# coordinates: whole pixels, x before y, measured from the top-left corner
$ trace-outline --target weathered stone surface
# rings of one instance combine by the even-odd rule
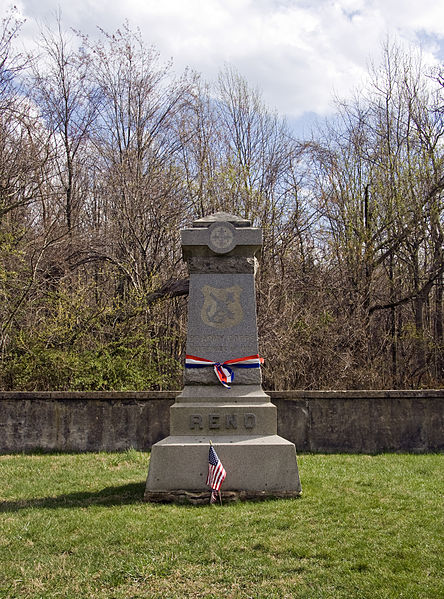
[[[438,436],[443,434],[444,416],[431,411],[427,400],[419,399],[413,400],[395,396],[388,402],[386,398],[376,397],[369,401],[337,396],[330,402],[313,397],[310,403],[310,444],[316,447],[318,451],[332,452],[337,451],[353,452],[355,447],[359,445],[365,453],[373,453],[383,450],[417,451],[424,452],[428,447],[437,446]],[[341,429],[341,435],[331,434],[337,428]]]
[[[444,390],[337,391],[267,391],[277,409],[277,434],[293,442],[300,451],[371,453],[386,451],[425,453],[423,452],[444,452]],[[39,450],[54,451],[119,451],[132,447],[139,450],[146,450],[169,434],[170,408],[179,392],[154,391],[150,392],[0,392],[0,454]],[[180,403],[193,402],[193,393],[201,392],[200,401],[215,401],[215,395],[219,391],[211,386],[189,386]],[[262,403],[264,393],[259,386],[247,385],[234,388],[244,400],[253,403]],[[236,401],[230,395],[229,402]]]
[[[277,419],[275,406],[269,401],[263,404],[232,404],[226,403],[210,404],[198,402],[182,404],[178,402],[172,406],[170,413],[170,435],[194,435],[198,434],[215,436],[222,435],[243,435],[250,434],[254,435],[277,434]]]
[[[223,491],[274,492],[289,492],[300,493],[301,489],[296,460],[295,445],[276,435],[227,437],[217,437],[217,442],[213,441],[215,449],[227,472],[223,487]],[[169,436],[152,447],[151,461],[146,488],[147,492],[162,492],[180,489],[203,492],[207,490],[206,481],[208,470],[208,460],[209,436]]]
[[[215,222],[227,222],[236,225],[237,228],[244,227],[251,227],[251,221],[229,213],[225,212],[219,212],[208,215],[196,220],[192,223],[192,227],[198,228],[203,227],[207,227]]]
[[[190,287],[188,321],[190,337],[219,335],[211,343],[217,348],[222,337],[229,343],[238,343],[240,348],[244,347],[245,340],[237,340],[237,336],[249,336],[254,338],[254,348],[258,348],[257,335],[256,312],[256,305],[254,293],[254,277],[250,274],[195,274],[190,277]]]
[[[135,393],[97,393],[89,392],[69,393],[42,392],[38,393],[0,393],[0,453],[30,451],[40,449],[54,451],[121,451],[133,447],[139,449],[148,449],[155,443],[165,437],[168,429],[169,410],[174,401],[175,392]]]
[[[216,254],[226,254],[234,249],[237,244],[236,241],[236,229],[230,222],[213,222],[208,229],[208,247]]]
[[[244,224],[239,225],[239,221],[236,221],[236,217],[232,217],[230,221],[224,221],[218,220],[212,221],[200,219],[200,221],[195,221],[192,227],[181,230],[183,258],[187,261],[190,257],[203,256],[248,256],[253,257],[257,255],[260,250],[262,243],[262,231],[258,228],[253,228]],[[196,222],[200,223],[199,227],[195,227]]]
[[[145,501],[157,503],[170,503],[200,505],[205,505],[209,504],[211,494],[208,490],[203,492],[199,491],[173,490],[174,491],[154,492],[145,492]],[[223,504],[241,501],[263,501],[271,499],[294,499],[301,496],[301,492],[297,491],[221,491],[221,500]]]
[[[244,368],[229,364],[234,373],[231,390],[220,385],[211,362],[224,363],[228,361],[258,355],[258,347],[255,292],[254,281],[256,258],[262,242],[262,233],[236,217],[221,213],[196,221],[192,228],[181,231],[184,260],[188,262],[190,274],[187,347],[185,352],[191,356],[210,361],[210,366],[186,369],[184,376],[185,388],[177,398],[170,415],[170,436],[153,446],[145,496],[147,501],[162,497],[183,501],[183,492],[205,492],[208,467],[209,436],[214,437],[227,473],[223,491],[234,491],[241,498],[246,491],[253,496],[274,493],[298,495],[301,490],[294,444],[277,436],[277,411],[261,388],[261,368]]]
[[[209,403],[216,405],[224,405],[225,403],[236,404],[263,404],[269,402],[270,398],[263,390],[260,384],[250,385],[239,385],[233,386],[229,389],[223,388],[219,385],[197,386],[185,386],[181,393],[177,394],[176,402],[185,403],[192,403],[196,402]]]
[[[189,258],[187,262],[189,273],[210,274],[255,274],[257,265],[257,259],[253,257],[241,256],[223,256],[216,258],[209,256],[195,256]]]
[[[195,274],[190,276],[189,312],[188,319],[187,354],[218,362],[254,355],[258,353],[256,306],[254,291],[254,274]],[[213,384],[218,382],[212,368],[185,369],[184,383]],[[261,380],[260,369],[249,369],[233,368],[235,375],[234,384],[259,384]]]

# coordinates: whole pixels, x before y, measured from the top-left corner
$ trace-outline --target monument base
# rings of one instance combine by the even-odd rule
[[[146,491],[144,497],[144,501],[155,503],[172,503],[181,504],[204,505],[209,504],[211,492],[176,490],[172,491],[157,492]],[[276,492],[242,491],[221,491],[221,499],[222,503],[231,503],[241,501],[263,501],[271,499],[293,499],[301,496],[301,491]]]
[[[298,497],[301,493],[301,487],[294,444],[276,435],[254,436],[218,436],[213,438],[213,445],[227,473],[223,486],[222,498],[228,501],[254,499],[264,499],[274,497]],[[151,458],[144,498],[147,501],[173,501],[179,503],[206,503],[209,499],[209,490],[207,484],[209,437],[199,436],[170,436],[152,446]]]

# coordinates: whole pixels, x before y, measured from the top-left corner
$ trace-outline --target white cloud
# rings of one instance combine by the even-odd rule
[[[28,36],[34,35],[33,20],[52,21],[59,5],[64,24],[94,35],[96,25],[112,32],[127,18],[132,26],[139,26],[148,45],[155,44],[164,59],[173,58],[178,72],[188,65],[212,81],[226,62],[233,64],[251,83],[262,90],[267,104],[294,118],[308,111],[325,114],[330,110],[332,90],[343,96],[349,94],[365,75],[367,62],[371,56],[377,58],[381,42],[389,33],[414,44],[422,44],[427,55],[437,54],[444,46],[444,4],[433,0],[344,0],[128,0],[64,0],[20,0],[17,4],[28,21],[26,32]],[[0,0],[0,9],[4,10],[8,2]]]

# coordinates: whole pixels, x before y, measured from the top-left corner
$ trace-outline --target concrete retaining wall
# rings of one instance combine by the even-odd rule
[[[420,391],[301,391],[269,392],[278,412],[278,434],[295,443],[297,450],[313,452],[347,452],[370,453],[386,451],[434,452],[444,450],[444,390],[424,390]],[[169,408],[174,402],[176,392],[104,392],[96,393],[38,392],[0,392],[0,453],[31,451],[38,449],[61,451],[118,451],[131,447],[145,451],[169,433]]]

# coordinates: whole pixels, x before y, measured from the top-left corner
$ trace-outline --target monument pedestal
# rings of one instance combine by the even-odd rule
[[[224,500],[259,499],[270,497],[297,497],[302,493],[294,444],[278,436],[276,408],[262,388],[259,364],[251,365],[247,359],[258,355],[258,349],[254,279],[257,253],[261,245],[261,230],[250,227],[249,222],[223,212],[194,222],[193,228],[182,231],[183,251],[190,273],[189,318],[187,341],[187,368],[184,375],[185,387],[170,410],[170,436],[153,446],[144,499],[148,501],[166,501],[200,503],[209,502],[210,490],[206,485],[210,438],[227,474],[220,493]],[[231,388],[226,388],[218,382],[213,365],[228,362],[235,372]],[[235,365],[229,363],[240,359]]]
[[[276,435],[257,436],[226,436],[212,437],[213,445],[227,472],[227,476],[222,487],[221,494],[223,499],[262,499],[272,497],[298,497],[301,493],[296,457],[295,445]],[[208,502],[210,493],[205,484],[208,470],[208,452],[210,436],[170,436],[153,446],[149,473],[145,495],[146,501],[177,501],[194,499],[194,503]]]

